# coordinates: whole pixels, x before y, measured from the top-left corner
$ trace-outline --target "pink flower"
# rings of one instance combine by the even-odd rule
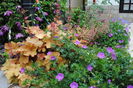
[[[51,55],[52,53],[50,50],[47,54],[47,55]]]
[[[58,75],[56,77],[57,80],[60,81],[64,79],[64,74],[62,73],[58,73]]]
[[[105,54],[103,52],[99,52],[97,55],[97,57],[101,59],[105,58]]]
[[[51,56],[50,60],[51,59],[52,60],[56,60],[56,57],[55,56]]]
[[[5,12],[4,15],[5,16],[11,16],[9,15],[13,14],[13,12],[9,10]]]
[[[76,33],[76,34],[73,35],[77,37],[80,35]]]
[[[42,13],[46,16],[50,15],[46,12]]]
[[[78,83],[74,82],[73,81],[70,85],[70,88],[78,88]]]
[[[90,65],[88,65],[87,68],[88,71],[92,71],[93,69],[94,68]]]
[[[75,43],[77,45],[81,44],[80,43],[80,41],[76,40]]]
[[[114,35],[111,33],[109,33],[108,36],[111,37]]]
[[[133,85],[128,85],[127,88],[133,88]]]
[[[39,17],[36,17],[35,19],[40,22],[41,22],[43,21],[44,20]]]
[[[111,56],[113,60],[116,60],[117,58],[116,53],[112,53]]]
[[[17,39],[20,38],[24,37],[24,35],[20,33],[16,34],[15,38]]]
[[[108,51],[106,52],[110,53],[114,53],[114,52],[113,48],[109,47],[105,49]]]
[[[24,73],[25,72],[25,68],[21,68],[20,71],[20,73]]]
[[[111,79],[108,79],[108,80],[109,85],[112,81]]]
[[[89,48],[85,45],[83,45],[82,48],[86,49]]]

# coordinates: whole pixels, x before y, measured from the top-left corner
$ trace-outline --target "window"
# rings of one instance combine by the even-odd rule
[[[133,0],[120,0],[120,5],[119,12],[122,13],[133,13]]]

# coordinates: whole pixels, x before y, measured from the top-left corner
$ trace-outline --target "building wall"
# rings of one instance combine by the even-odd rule
[[[103,13],[102,11],[103,15],[105,15],[107,17],[115,18],[119,18],[119,17],[129,21],[129,22],[133,22],[133,13],[119,13],[119,5],[105,5],[107,6],[102,6],[103,9],[104,7]],[[88,10],[90,6],[88,6],[87,5],[86,10]]]

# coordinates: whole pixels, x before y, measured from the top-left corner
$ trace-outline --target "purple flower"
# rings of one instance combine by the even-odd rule
[[[80,35],[76,33],[76,34],[73,35],[77,37]]]
[[[81,44],[80,43],[80,41],[76,40],[75,43],[77,45]]]
[[[13,12],[9,10],[5,12],[4,15],[5,16],[11,16],[9,15],[13,14]]]
[[[15,38],[17,39],[20,38],[24,37],[24,35],[20,33],[16,34]]]
[[[128,85],[127,88],[133,88],[133,85]]]
[[[59,38],[59,36],[54,36],[54,38]]]
[[[118,31],[119,32],[121,32],[120,28]]]
[[[62,73],[58,73],[58,75],[56,77],[57,80],[60,81],[64,79],[64,74]]]
[[[116,53],[112,53],[111,56],[113,60],[116,60],[117,58]]]
[[[10,28],[6,25],[5,25],[1,27],[0,26],[0,30],[3,32],[7,32],[9,29]]]
[[[20,73],[24,73],[25,72],[25,68],[21,68],[20,71]]]
[[[19,22],[17,22],[15,23],[19,30],[22,30],[21,23]]]
[[[55,56],[51,56],[50,60],[51,59],[52,60],[56,60],[56,57]]]
[[[82,48],[86,49],[89,48],[85,45],[83,45]]]
[[[109,47],[105,49],[108,51],[106,52],[110,53],[114,53],[114,52],[113,48]]]
[[[67,30],[69,28],[67,27],[63,27],[64,30]]]
[[[92,86],[88,87],[91,88],[96,88],[98,87]]]
[[[122,43],[124,42],[124,40],[120,40],[117,42]]]
[[[4,34],[1,30],[0,32],[0,36],[3,36]]]
[[[44,20],[39,17],[35,17],[36,20],[40,22],[41,22],[43,21]]]
[[[70,85],[70,88],[78,88],[78,83],[74,82],[73,81]]]
[[[16,6],[17,11],[18,11],[22,8],[19,4],[18,6]]]
[[[109,85],[112,81],[111,79],[108,79],[108,80]]]
[[[128,34],[124,34],[124,36],[128,36]]]
[[[122,48],[122,46],[121,45],[117,45],[114,47],[118,48]]]
[[[93,69],[94,68],[90,65],[88,65],[87,68],[88,71],[92,71]]]
[[[35,11],[38,11],[40,8],[39,7],[35,7]]]
[[[109,33],[108,36],[111,37],[114,35],[111,33]]]
[[[51,55],[52,53],[50,50],[47,54],[47,55]]]
[[[129,27],[126,27],[125,30],[128,34],[129,31]]]
[[[46,16],[50,15],[46,12],[42,13]]]
[[[112,22],[116,22],[116,18],[112,18],[111,20]]]
[[[103,52],[99,52],[97,55],[97,57],[101,59],[105,58],[105,54]]]

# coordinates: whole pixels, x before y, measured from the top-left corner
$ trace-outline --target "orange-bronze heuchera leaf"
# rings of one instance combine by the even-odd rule
[[[46,55],[43,53],[39,53],[37,56],[37,57],[39,60],[43,60],[44,59]]]
[[[42,39],[46,36],[44,33],[43,29],[42,31],[38,26],[34,26],[32,27],[28,27],[27,30],[28,33],[31,34],[35,35],[37,38]]]
[[[28,42],[35,45],[35,46],[40,47],[43,45],[43,42],[38,39],[39,38],[34,37],[32,38],[28,37],[26,40],[26,42]]]
[[[11,43],[5,43],[5,51],[9,53],[10,54],[14,55],[17,54],[16,48],[17,49],[19,47],[17,43],[13,42],[9,42]]]
[[[3,66],[1,70],[3,70],[5,75],[9,81],[10,82],[14,79],[11,77],[16,77],[20,75],[21,73],[20,74],[21,65],[19,64],[11,64],[10,60],[11,59],[7,60],[5,64]]]
[[[44,44],[40,47],[38,47],[38,52],[45,52],[46,50],[45,44]]]
[[[16,50],[18,51],[22,54],[26,56],[30,56],[34,57],[37,53],[37,46],[36,46],[33,44],[26,42],[25,41],[25,45],[22,46],[18,49]]]
[[[27,64],[29,61],[29,57],[22,55],[21,55],[19,59],[19,63],[22,64]]]

